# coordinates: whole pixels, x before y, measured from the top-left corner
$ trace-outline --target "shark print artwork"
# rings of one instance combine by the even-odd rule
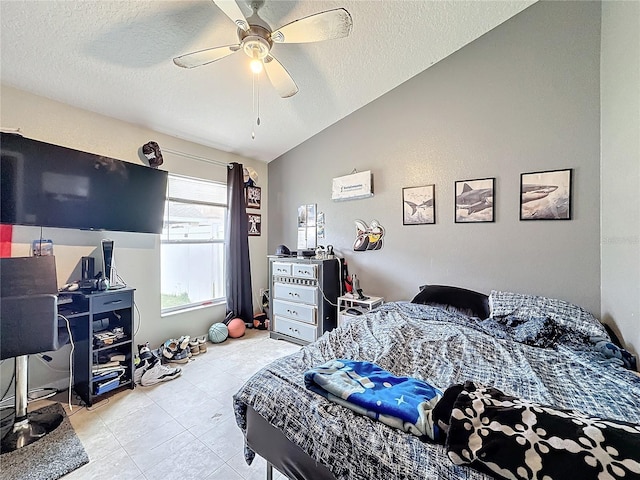
[[[571,218],[571,169],[528,173],[521,174],[521,185],[520,220],[567,220]]]
[[[480,222],[494,222],[494,208],[495,178],[486,178],[488,179],[468,180],[455,182],[456,199],[455,223]]]
[[[403,225],[435,224],[435,185],[427,185],[416,187],[407,187],[402,189],[403,201]]]

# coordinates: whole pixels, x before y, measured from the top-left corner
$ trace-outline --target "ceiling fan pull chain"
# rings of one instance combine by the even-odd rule
[[[256,76],[255,72],[252,76],[252,110],[254,114],[256,111]],[[252,127],[252,131],[251,135],[253,141],[255,138],[255,127]]]
[[[252,83],[253,111],[256,115],[256,125],[259,126],[260,124],[260,116],[259,101],[260,97],[259,78],[259,73],[254,73],[252,79]],[[255,126],[252,130],[252,139],[255,139]]]
[[[257,107],[257,118],[256,122],[259,127],[260,123],[260,85],[258,80],[257,89],[257,99],[256,103]]]

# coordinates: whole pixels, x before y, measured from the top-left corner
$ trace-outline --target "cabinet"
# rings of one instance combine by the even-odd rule
[[[102,395],[123,387],[134,388],[133,374],[134,370],[134,318],[133,314],[134,288],[123,288],[116,290],[110,290],[85,294],[79,293],[70,294],[71,302],[59,305],[59,313],[69,320],[74,343],[73,364],[73,372],[74,390],[89,407]],[[105,332],[117,332],[117,336],[101,341],[99,337],[106,338]],[[111,370],[104,364],[114,357],[113,363],[118,363]]]
[[[270,296],[270,338],[283,339],[302,345],[315,341],[325,332],[336,327],[336,307],[340,286],[339,259],[327,259],[325,260],[274,256],[269,258]]]
[[[348,312],[351,308],[364,314],[376,308],[384,303],[384,298],[371,296],[364,300],[360,300],[350,295],[346,295],[338,298],[338,326],[342,325],[345,320],[359,316],[358,314]]]

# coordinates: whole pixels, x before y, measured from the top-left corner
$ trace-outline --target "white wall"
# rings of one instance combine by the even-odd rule
[[[326,215],[327,240],[347,258],[350,273],[357,272],[365,294],[385,296],[388,300],[409,300],[426,283],[456,285],[488,293],[493,288],[561,298],[579,304],[598,316],[600,309],[599,61],[600,47],[600,4],[596,2],[538,2],[457,52],[335,124],[269,164],[270,227],[269,252],[279,244],[296,246],[296,206],[315,202]],[[569,221],[519,221],[519,185],[521,172],[573,168],[573,219]],[[454,224],[454,181],[496,177],[495,223]],[[435,184],[436,225],[402,226],[402,187]],[[375,196],[369,199],[331,202],[331,179],[353,171],[373,170]],[[382,251],[354,252],[355,219],[378,220],[387,229]]]
[[[605,322],[615,325],[626,341],[626,347],[640,354],[640,108],[640,3],[636,1],[604,1],[602,5],[601,80],[601,199],[602,317]]]
[[[161,149],[169,149],[226,163],[235,161],[254,168],[259,176],[259,184],[263,189],[263,235],[249,238],[254,295],[254,306],[257,310],[260,288],[267,288],[266,236],[267,176],[266,164],[159,133],[137,126],[76,108],[3,85],[1,91],[2,102],[1,127],[19,128],[26,137],[135,163],[144,163],[139,152],[141,146],[151,140],[157,141]],[[184,313],[160,317],[160,235],[116,232],[95,232],[65,229],[43,228],[43,238],[53,239],[59,286],[80,277],[80,260],[82,256],[93,256],[100,260],[99,244],[102,238],[114,239],[118,272],[128,285],[136,288],[135,301],[140,313],[140,325],[135,341],[140,344],[149,341],[154,348],[168,338],[184,335],[204,335],[211,324],[224,318],[226,311],[225,305],[212,306]],[[164,163],[160,168],[173,173],[226,182],[227,168],[163,152]],[[30,384],[39,385],[66,378],[68,369],[68,347],[51,355],[55,360],[47,368],[41,367],[39,359],[33,358]],[[40,238],[40,228],[15,226],[11,256],[29,256],[31,240]],[[2,389],[12,374],[2,366]],[[11,369],[13,362],[5,362]]]

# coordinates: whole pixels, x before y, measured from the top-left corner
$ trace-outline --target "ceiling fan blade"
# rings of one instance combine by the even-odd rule
[[[238,27],[245,31],[249,30],[249,25],[246,19],[241,10],[237,4],[235,0],[212,0]]]
[[[264,60],[264,65],[267,76],[271,83],[282,98],[287,98],[296,94],[299,90],[295,82],[283,65],[271,55],[267,55]]]
[[[192,68],[208,64],[214,62],[231,54],[239,50],[241,45],[229,45],[205,49],[180,56],[173,59],[174,64],[183,68]]]
[[[353,26],[351,16],[347,10],[340,8],[319,13],[296,20],[278,29],[272,33],[271,37],[274,42],[281,43],[303,43],[314,42],[345,37],[349,35]]]

